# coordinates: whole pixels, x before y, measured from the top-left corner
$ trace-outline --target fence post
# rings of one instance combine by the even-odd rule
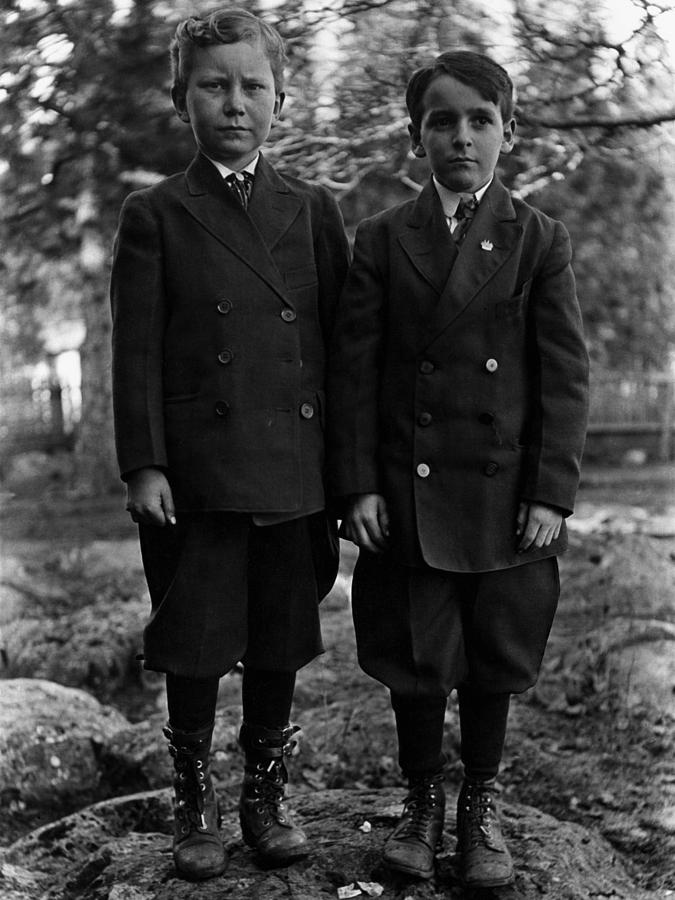
[[[659,461],[665,463],[669,461],[671,456],[671,450],[673,423],[673,413],[675,405],[675,380],[671,378],[665,381],[665,400],[663,414],[661,422],[661,431],[659,445]]]

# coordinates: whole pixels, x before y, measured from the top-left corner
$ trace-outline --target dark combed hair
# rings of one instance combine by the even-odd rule
[[[284,67],[287,61],[284,42],[276,29],[248,11],[237,7],[230,7],[215,10],[200,17],[191,17],[179,22],[170,46],[170,55],[174,90],[186,90],[191,70],[194,48],[245,41],[252,42],[260,41],[269,60],[277,93],[283,91],[284,77]]]
[[[412,124],[416,129],[420,128],[423,115],[423,99],[426,91],[433,80],[441,75],[446,74],[473,88],[487,100],[499,105],[504,122],[512,119],[514,110],[513,83],[505,69],[485,54],[469,51],[449,51],[441,54],[430,64],[415,71],[409,81],[406,92],[406,103]]]

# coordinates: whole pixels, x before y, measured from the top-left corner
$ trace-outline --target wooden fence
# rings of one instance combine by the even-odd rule
[[[588,443],[590,448],[597,439],[609,438],[626,447],[631,443],[643,446],[649,457],[665,462],[673,458],[675,421],[675,373],[642,372],[624,373],[617,372],[603,373],[593,372],[591,379]]]
[[[71,448],[79,415],[79,393],[70,388],[61,386],[56,379],[33,379],[27,376],[5,373],[0,380],[0,463],[19,453],[30,451],[52,452],[56,450]]]

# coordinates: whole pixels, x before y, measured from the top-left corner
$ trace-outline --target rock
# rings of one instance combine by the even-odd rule
[[[139,542],[137,538],[116,541],[114,554],[111,553],[110,542],[105,540],[93,541],[81,551],[82,563],[86,567],[90,577],[94,577],[119,572],[135,572],[142,573],[142,562]],[[147,609],[149,611],[149,600]]]
[[[121,794],[163,788],[171,783],[173,776],[172,762],[168,750],[167,741],[161,730],[167,721],[166,713],[159,713],[135,724],[127,723],[115,733],[99,752],[101,776],[111,794]],[[243,767],[243,757],[237,743],[238,732],[241,722],[241,711],[238,705],[218,708],[214,729],[211,752],[211,769],[214,781],[220,791],[234,785],[238,788]]]
[[[573,531],[570,534],[570,551],[560,557],[562,592],[557,618],[564,618],[568,607],[573,606],[576,614],[587,611],[587,622],[593,625],[593,616],[599,624],[609,618],[623,616],[646,617],[671,621],[673,616],[673,597],[675,593],[675,567],[670,553],[675,553],[675,541],[668,539],[653,540],[643,534],[597,534],[581,535]]]
[[[0,861],[0,885],[3,900],[24,900],[41,896],[44,880],[25,869]]]
[[[35,616],[15,619],[3,627],[2,647],[5,678],[37,677],[72,687],[87,688],[105,697],[126,683],[138,679],[140,670],[135,658],[142,645],[142,630],[147,619],[148,605],[143,599],[135,598],[110,600],[104,596],[83,607],[54,616]]]
[[[384,887],[383,898],[398,900],[413,896],[417,900],[458,900],[467,896],[458,881],[457,862],[450,848],[454,846],[452,815],[448,817],[445,839],[448,850],[439,856],[436,876],[428,882],[415,882],[387,871],[380,863],[382,843],[393,827],[402,798],[402,790],[384,789],[377,791],[334,790],[303,794],[290,799],[298,820],[310,833],[315,849],[307,859],[286,868],[266,869],[257,865],[255,854],[243,845],[236,823],[236,799],[228,798],[222,834],[231,858],[225,875],[196,885],[176,878],[170,853],[170,796],[168,791],[146,792],[100,803],[39,829],[10,846],[0,855],[0,885],[13,900],[71,900],[74,896],[90,900],[235,900],[275,900],[282,897],[298,900],[326,900],[337,897],[338,888],[356,882]],[[499,891],[499,900],[587,900],[591,897],[612,897],[618,900],[657,900],[658,894],[638,889],[607,842],[582,827],[556,819],[525,805],[503,804],[504,829],[517,865],[516,884]],[[457,797],[449,795],[449,808],[453,809]],[[365,821],[372,823],[370,830],[360,828]]]
[[[0,573],[0,623],[4,626],[14,621],[28,616],[33,617],[39,616],[42,608],[60,609],[68,603],[68,593],[53,583],[53,578],[40,571],[39,575],[29,570],[22,560],[5,553],[2,559],[2,565]]]
[[[616,617],[589,631],[561,656],[558,667],[566,684],[566,695],[579,701],[592,694],[610,695],[621,694],[627,709],[638,707],[647,708],[675,719],[675,625],[661,620]]]
[[[624,677],[626,695],[625,701],[628,708],[649,706],[675,720],[675,626],[671,626],[674,633],[666,640],[651,639],[623,648],[614,655],[614,666],[619,677]]]
[[[6,813],[23,809],[27,806],[71,809],[97,798],[100,779],[98,748],[117,731],[128,724],[124,716],[110,707],[103,706],[87,693],[39,679],[15,679],[1,682],[0,699],[0,796]]]

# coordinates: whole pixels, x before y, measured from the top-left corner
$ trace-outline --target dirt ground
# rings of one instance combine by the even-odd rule
[[[599,831],[610,841],[642,888],[675,893],[675,734],[671,685],[654,678],[654,691],[632,696],[610,650],[626,644],[626,630],[644,636],[645,628],[671,627],[675,624],[675,528],[667,526],[675,509],[675,484],[672,467],[585,473],[579,497],[579,528],[571,531],[571,546],[562,563],[563,595],[538,687],[514,702],[501,780],[505,796]],[[103,542],[113,556],[136,535],[124,512],[122,495],[86,502],[62,492],[40,496],[5,496],[0,517],[3,559],[18,559],[43,579],[86,588],[86,573],[63,565],[92,541]],[[356,670],[350,618],[343,593],[324,603],[324,623],[331,650],[300,680],[296,701],[297,712],[326,700],[359,713],[362,719],[382,714],[384,694]],[[373,763],[367,732],[358,753],[340,759],[340,749],[329,759],[311,761],[304,774],[316,788],[339,787],[352,780],[371,788],[398,782],[394,747],[390,755]],[[135,721],[158,709],[160,685],[151,679],[131,684],[106,699]],[[457,749],[453,703],[450,699],[446,748],[452,759]],[[450,762],[449,780],[460,781],[459,764]],[[354,557],[347,546],[343,575],[347,576]]]

